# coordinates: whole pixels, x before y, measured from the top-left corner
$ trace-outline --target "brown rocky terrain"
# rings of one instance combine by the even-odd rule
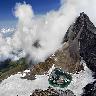
[[[75,96],[72,91],[68,90],[64,91],[60,90],[56,90],[50,87],[46,90],[37,89],[32,93],[33,94],[29,96]]]

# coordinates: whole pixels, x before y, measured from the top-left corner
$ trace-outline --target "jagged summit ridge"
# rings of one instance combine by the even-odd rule
[[[92,22],[91,22],[89,17],[83,12],[79,14],[81,15],[78,17],[73,25],[71,25],[66,34],[64,38],[64,41],[62,42],[69,42],[69,46],[71,46],[70,49],[70,53],[72,54],[69,54],[76,58],[77,55],[79,57],[80,54],[80,57],[83,57],[83,59],[86,63],[89,68],[93,71],[96,71],[96,66],[95,68],[96,64],[96,58],[95,60],[96,54],[96,28]],[[81,58],[80,59],[81,61]]]

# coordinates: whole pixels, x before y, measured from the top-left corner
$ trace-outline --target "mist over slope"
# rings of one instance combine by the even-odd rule
[[[68,28],[73,22],[79,14],[79,13],[83,11],[84,12],[88,15],[94,24],[96,24],[96,20],[93,19],[96,17],[96,11],[95,13],[96,6],[95,8],[96,1],[94,0],[74,0],[61,0],[61,6],[59,10],[57,11],[52,10],[52,11],[42,16],[35,16],[34,12],[31,5],[24,3],[25,4],[20,4],[20,3],[16,5],[15,10],[15,15],[18,19],[18,25],[16,34],[19,40],[21,47],[25,50],[26,54],[30,55],[30,59],[31,59],[38,62],[40,61],[44,61],[47,57],[53,53],[59,48],[62,46],[62,41],[65,34]]]
[[[68,19],[66,18],[70,16],[70,15],[72,16],[73,12],[70,12],[70,14],[67,14],[65,15],[61,12],[60,11],[56,12],[54,11],[47,14],[41,17],[35,17],[32,10],[30,5],[22,4],[24,5],[20,4],[22,5],[17,5],[16,8],[16,12],[15,12],[17,17],[19,18],[18,29],[18,33],[17,31],[20,41],[21,41],[21,45],[27,53],[28,54],[29,54],[31,58],[35,61],[44,61],[47,57],[53,53],[61,46],[62,38],[63,38],[65,33],[69,26],[72,22],[73,19]],[[38,46],[38,49],[35,45],[34,47],[34,42],[35,44],[37,40],[38,41],[37,43],[41,46]],[[72,17],[74,18],[76,17],[74,16]],[[63,22],[65,23],[60,23]],[[26,16],[25,14],[26,12]]]

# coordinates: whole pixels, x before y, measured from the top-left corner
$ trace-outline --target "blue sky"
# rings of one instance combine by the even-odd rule
[[[16,19],[15,18],[13,15],[12,10],[14,10],[14,7],[16,3],[21,3],[19,2],[23,3],[24,1],[29,4],[31,4],[36,15],[37,14],[46,14],[48,11],[53,10],[58,10],[60,6],[60,0],[1,0],[0,3],[0,25],[3,24],[1,25],[5,24],[5,25],[9,24],[10,25],[14,23]]]

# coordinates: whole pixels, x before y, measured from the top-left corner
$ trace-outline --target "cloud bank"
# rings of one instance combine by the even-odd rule
[[[36,62],[44,61],[47,57],[53,53],[59,48],[63,45],[61,43],[62,41],[64,36],[67,30],[70,25],[71,23],[72,25],[74,18],[75,20],[76,15],[74,11],[75,11],[73,7],[70,7],[66,6],[63,8],[61,8],[57,11],[52,11],[46,14],[47,15],[39,16],[35,16],[31,6],[25,3],[23,4],[17,4],[15,8],[16,9],[15,14],[19,21],[18,22],[18,30],[17,32],[19,40],[20,38],[22,48],[24,49],[27,54],[29,54],[33,61],[38,61]],[[71,19],[70,17],[71,15]]]

